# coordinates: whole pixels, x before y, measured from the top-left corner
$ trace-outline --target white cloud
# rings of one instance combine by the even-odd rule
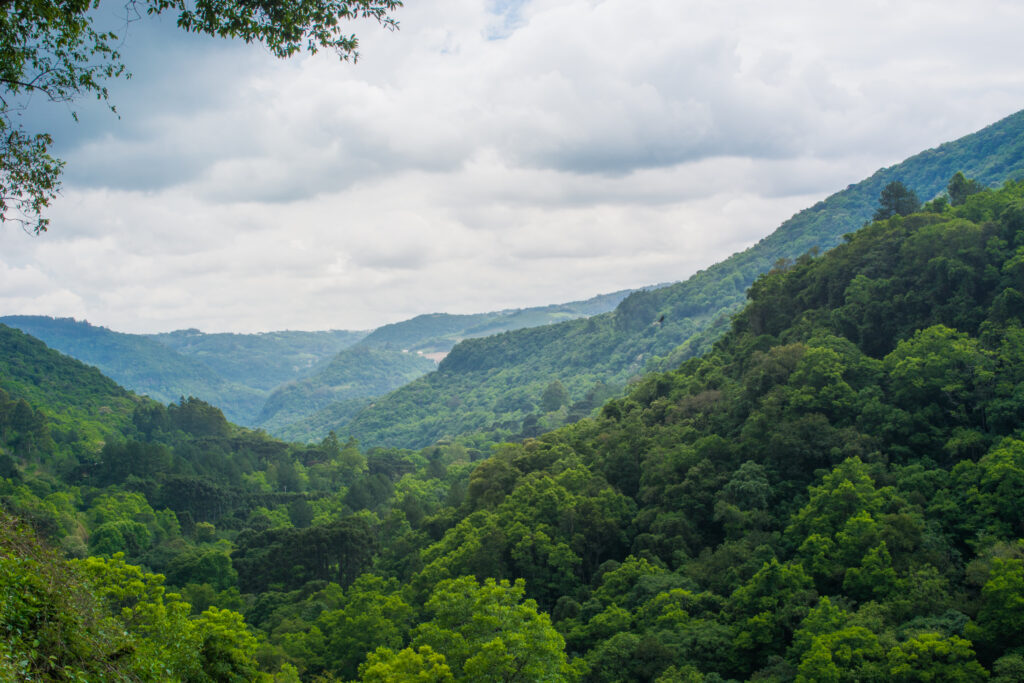
[[[180,35],[169,22],[132,25],[125,51],[136,77],[115,89],[123,120],[89,110],[79,128],[60,127],[70,171],[49,235],[0,234],[0,279],[20,292],[0,299],[5,311],[74,314],[122,330],[368,327],[430,311],[467,312],[558,301],[682,277],[754,242],[799,209],[885,165],[983,126],[1019,108],[1024,86],[1017,64],[1024,10],[1015,3],[988,0],[970,7],[954,2],[787,3],[600,0],[437,0],[403,7],[397,34],[359,24],[363,59],[352,67],[329,55],[279,62],[257,47]]]

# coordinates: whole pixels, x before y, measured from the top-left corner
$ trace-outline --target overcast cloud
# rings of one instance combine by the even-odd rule
[[[692,2],[688,0],[408,0],[395,33],[356,23],[363,56],[357,65],[339,63],[331,54],[277,61],[259,46],[185,35],[168,18],[140,20],[129,26],[123,52],[134,77],[111,88],[121,119],[83,102],[75,125],[64,108],[39,109],[35,119],[56,132],[58,151],[68,162],[63,195],[53,209],[50,233],[32,238],[12,227],[0,228],[0,312],[72,316],[123,331],[368,328],[431,311],[471,312],[558,302],[685,277],[757,241],[798,210],[909,155],[980,128],[1024,107],[1024,71],[1019,64],[1024,5],[1012,1],[846,2]]]

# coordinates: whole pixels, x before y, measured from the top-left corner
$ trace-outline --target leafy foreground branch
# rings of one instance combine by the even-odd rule
[[[68,103],[90,95],[107,103],[109,94],[105,82],[128,74],[116,47],[120,38],[116,33],[96,30],[92,21],[100,0],[7,0],[0,10],[0,223],[13,222],[36,234],[46,230],[50,221],[43,214],[57,194],[63,163],[49,153],[53,138],[45,131],[27,130],[23,117],[34,99]],[[287,57],[302,51],[334,50],[342,60],[357,60],[358,38],[344,31],[346,21],[369,18],[393,30],[398,24],[390,14],[403,4],[400,0],[196,0],[132,0],[127,9],[136,16],[176,12],[178,26],[186,31],[262,43],[277,57]]]

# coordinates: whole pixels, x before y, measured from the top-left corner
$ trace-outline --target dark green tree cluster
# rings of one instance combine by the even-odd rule
[[[906,216],[918,210],[921,204],[916,194],[899,181],[893,181],[883,188],[879,200],[879,206],[873,216],[873,220],[878,221],[887,219],[897,215]]]
[[[421,469],[401,481],[384,525],[375,572],[397,582],[380,595],[405,602],[378,630],[389,634],[365,660],[330,663],[326,621],[294,635],[294,601],[254,620],[305,674],[362,675],[369,681],[385,666],[434,681],[468,677],[464,657],[421,636],[432,619],[431,596],[448,582],[525,579],[525,589],[564,641],[569,669],[557,675],[592,680],[1013,680],[1022,662],[1018,624],[1024,554],[1018,491],[1024,479],[1018,391],[1024,339],[1014,263],[1024,243],[1024,186],[1012,185],[999,192],[981,191],[950,211],[897,216],[868,227],[822,258],[804,258],[759,280],[731,331],[711,353],[668,374],[647,376],[623,399],[607,403],[600,416],[517,445],[506,445],[472,469],[467,480],[433,480]]]

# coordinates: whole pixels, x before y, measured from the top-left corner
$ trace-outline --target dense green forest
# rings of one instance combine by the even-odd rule
[[[891,216],[858,230],[825,255],[807,254],[756,279],[727,333],[704,355],[636,381],[626,396],[606,402],[595,416],[538,436],[480,451],[452,441],[413,450],[361,447],[330,435],[314,445],[288,444],[229,424],[217,408],[192,398],[166,406],[127,393],[99,374],[15,330],[0,327],[0,469],[0,672],[14,680],[547,681],[1020,681],[1024,675],[1024,226],[1024,182],[927,203],[919,213]],[[569,392],[555,387],[540,398],[553,406]]]
[[[434,372],[374,402],[373,406],[356,412],[351,405],[323,410],[317,417],[288,431],[292,438],[321,438],[330,430],[351,435],[366,444],[419,448],[442,439],[459,439],[462,435],[486,433],[485,442],[533,436],[553,427],[586,415],[610,395],[620,395],[628,383],[647,371],[670,368],[704,351],[727,329],[729,316],[742,306],[746,290],[760,274],[816,248],[827,250],[871,219],[884,186],[899,179],[923,201],[941,195],[951,177],[961,170],[982,188],[1001,185],[1005,180],[1024,178],[1024,112],[1020,112],[974,134],[921,153],[837,193],[792,217],[759,243],[679,283],[651,291],[638,291],[623,300],[614,312],[551,326],[521,330],[459,343]],[[547,410],[542,399],[547,390],[562,387],[569,397],[553,410]]]

